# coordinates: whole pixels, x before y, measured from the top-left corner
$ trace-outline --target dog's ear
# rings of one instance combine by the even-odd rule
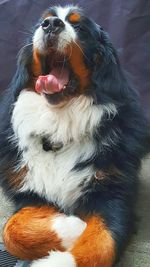
[[[11,88],[13,92],[15,98],[17,97],[22,89],[27,87],[30,85],[32,76],[32,63],[33,59],[32,52],[32,43],[31,45],[27,45],[23,47],[20,51],[18,55],[17,68],[16,72],[12,80],[11,84]]]
[[[114,100],[114,101],[121,102],[122,97],[124,97],[129,89],[125,76],[121,68],[119,61],[118,56],[107,34],[102,28],[97,25],[99,33],[98,38],[98,42],[97,51],[95,55],[95,64],[93,73],[92,78],[95,85],[93,90],[96,90],[95,95],[100,97],[98,98],[100,99],[103,97],[104,101],[108,102],[109,101],[110,103],[110,98]],[[96,99],[97,103],[99,100],[97,99]]]

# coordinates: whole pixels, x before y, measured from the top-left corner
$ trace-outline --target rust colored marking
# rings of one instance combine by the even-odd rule
[[[81,19],[80,14],[76,13],[72,13],[71,15],[70,13],[69,20],[71,23],[75,23],[79,22],[80,19],[80,17]]]
[[[87,227],[81,236],[76,242],[74,246],[70,251],[74,257],[76,261],[77,266],[80,267],[101,267],[99,266],[106,267],[112,267],[114,262],[115,256],[115,243],[111,235],[104,222],[101,218],[94,216],[93,217],[87,220]]]
[[[33,68],[32,66],[34,76],[37,77],[40,75],[42,71],[41,66],[40,56],[37,49],[34,49],[33,52]]]
[[[97,170],[94,174],[94,178],[97,180],[111,179],[113,175],[114,176],[117,178],[124,175],[123,174],[115,165],[111,165],[106,169],[108,170]]]
[[[46,206],[42,206],[40,207],[29,207],[23,208],[9,219],[5,226],[4,230],[3,235],[4,242],[7,249],[11,254],[20,258],[24,260],[31,260],[43,257],[43,256],[47,256],[50,250],[56,250],[65,251],[61,244],[61,240],[54,231],[51,230],[51,221],[53,217],[59,214],[54,208]]]
[[[47,12],[43,14],[42,17],[44,19],[48,18],[49,17],[50,17],[55,15],[50,12]]]
[[[90,84],[90,72],[88,68],[86,66],[84,60],[84,53],[80,47],[80,45],[75,43],[74,43],[67,47],[66,52],[68,56],[69,60],[69,62],[74,73],[78,78],[80,83],[81,91],[82,92],[84,91],[86,87]]]
[[[97,170],[94,175],[95,179],[98,180],[102,180],[106,178],[106,176],[104,172],[100,170]]]
[[[28,171],[28,169],[25,165],[23,168],[18,171],[15,171],[11,169],[10,171],[9,168],[6,174],[8,178],[8,182],[14,189],[18,189],[20,188],[23,181],[23,179],[26,175]]]

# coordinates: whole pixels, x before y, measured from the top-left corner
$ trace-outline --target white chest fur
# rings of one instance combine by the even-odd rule
[[[94,170],[92,166],[86,168],[78,172],[74,171],[73,168],[78,160],[85,160],[94,154],[95,148],[91,137],[94,129],[100,121],[102,116],[105,111],[111,113],[116,112],[115,107],[94,106],[91,99],[84,96],[82,96],[75,98],[62,108],[53,107],[48,103],[44,97],[32,92],[26,91],[24,90],[20,95],[14,107],[12,118],[12,123],[14,131],[14,139],[16,139],[22,152],[22,159],[19,166],[21,169],[25,164],[28,168],[28,172],[22,184],[21,191],[30,191],[35,192],[63,208],[73,205],[77,199],[81,196],[83,187],[85,187],[92,177]],[[56,152],[50,151],[48,152],[44,151],[41,142],[42,136],[49,136],[53,143],[62,142],[63,144],[63,148]]]

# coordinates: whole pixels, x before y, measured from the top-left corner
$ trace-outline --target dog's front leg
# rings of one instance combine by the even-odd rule
[[[82,233],[86,227],[86,223],[74,216],[66,216],[65,214],[58,212],[55,208],[48,206],[42,206],[38,207],[25,207],[20,210],[9,219],[5,226],[3,236],[4,242],[7,249],[12,255],[16,256],[21,259],[26,260],[34,260],[48,255],[51,250],[55,250],[64,251],[72,246],[76,240]]]
[[[66,252],[54,251],[56,252],[50,252],[49,256],[40,260],[34,261],[31,265],[31,267],[109,267],[113,266],[115,258],[115,243],[112,237],[110,232],[107,228],[104,222],[101,218],[97,216],[93,216],[87,220],[87,227],[83,233],[75,243],[71,249]]]

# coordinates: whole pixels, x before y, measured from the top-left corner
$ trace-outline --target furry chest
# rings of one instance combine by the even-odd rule
[[[20,190],[22,191],[29,191],[34,192],[41,196],[46,198],[49,201],[56,204],[61,208],[67,208],[72,206],[82,195],[84,190],[88,184],[94,172],[94,170],[92,166],[87,167],[82,170],[78,171],[73,169],[75,165],[78,161],[80,156],[81,157],[85,158],[85,153],[87,153],[87,144],[77,144],[73,144],[70,146],[61,149],[61,151],[55,152],[46,152],[41,148],[35,149],[31,148],[23,154],[23,161],[28,167],[28,171],[23,181],[23,184]],[[89,146],[89,152],[91,153],[92,146]]]
[[[12,117],[12,125],[14,132],[14,138],[22,155],[19,162],[19,168],[27,166],[28,171],[22,184],[21,191],[28,191],[35,192],[53,202],[63,208],[73,205],[82,194],[84,189],[89,182],[94,172],[93,167],[89,166],[79,171],[74,169],[77,163],[90,159],[95,154],[95,148],[94,141],[92,137],[93,131],[98,124],[99,124],[104,111],[102,107],[93,105],[90,98],[83,96],[74,99],[61,109],[51,107],[43,97],[33,92],[23,91],[20,95],[15,105]],[[41,139],[46,136],[54,143],[63,143],[63,148],[56,152],[50,151],[44,151],[43,149]]]

